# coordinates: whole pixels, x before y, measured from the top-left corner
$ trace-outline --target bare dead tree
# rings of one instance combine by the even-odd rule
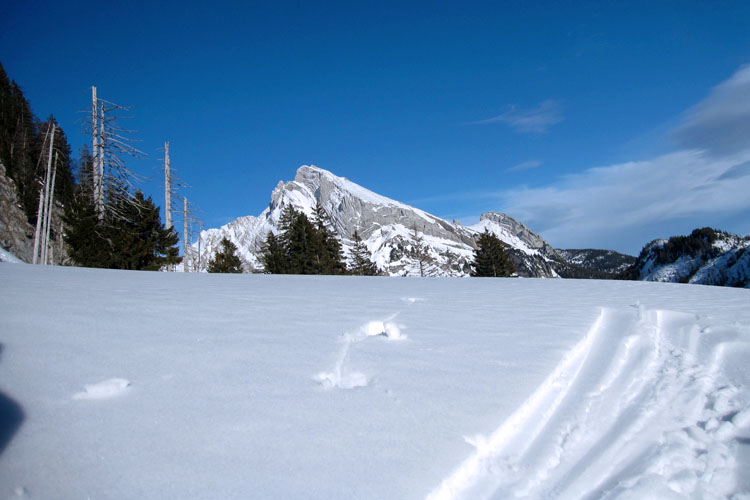
[[[54,123],[50,123],[45,141],[48,139],[49,145],[49,149],[47,153],[47,166],[46,173],[42,182],[44,186],[39,192],[39,200],[33,251],[32,263],[37,265],[40,255],[40,244],[43,246],[41,252],[42,256],[41,264],[46,264],[46,246],[47,242],[44,238],[46,230],[46,224],[48,220],[47,213],[50,206],[48,202],[50,195],[50,186],[52,174],[52,157],[56,127]],[[46,148],[43,147],[43,153]]]
[[[125,165],[124,158],[146,156],[143,152],[131,145],[132,140],[127,136],[134,131],[120,127],[119,120],[127,117],[120,115],[124,111],[128,111],[130,107],[124,107],[98,97],[96,87],[92,87],[92,121],[91,125],[92,135],[93,165],[92,169],[93,187],[93,197],[99,219],[103,219],[105,212],[113,212],[120,201],[131,201],[131,190],[135,190],[135,184],[143,179]]]
[[[432,268],[433,260],[428,252],[428,248],[424,241],[422,234],[418,230],[415,223],[412,228],[413,251],[414,255],[417,260],[421,277],[430,276],[432,273]]]
[[[165,142],[164,149],[165,147],[164,166],[165,205],[165,226],[168,230],[172,226],[171,215],[171,197],[173,188],[170,169],[169,146],[169,142]]]
[[[47,207],[45,215],[44,228],[44,244],[42,250],[42,265],[53,264],[53,259],[49,256],[51,248],[50,243],[51,221],[51,217],[53,209],[54,194],[54,190],[58,160],[58,153],[56,150],[55,155],[54,166],[52,170],[52,176],[48,191],[46,191],[47,197]]]
[[[182,213],[183,223],[183,258],[184,272],[188,272],[192,269],[193,272],[201,272],[200,242],[200,229],[202,226],[202,221],[198,218],[196,214],[198,210],[193,204],[189,203],[187,198],[184,196]],[[192,247],[196,231],[198,236],[198,250],[196,253]]]

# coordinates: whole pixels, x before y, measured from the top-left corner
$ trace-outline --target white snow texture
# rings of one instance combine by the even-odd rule
[[[451,279],[417,280],[379,278],[148,273],[55,267],[0,265],[0,401],[22,408],[23,420],[0,445],[0,498],[111,499],[215,498],[416,499],[558,498],[563,499],[747,499],[750,490],[750,290],[644,282],[524,279]]]

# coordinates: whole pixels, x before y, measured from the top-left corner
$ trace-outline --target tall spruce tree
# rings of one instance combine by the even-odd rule
[[[220,250],[217,251],[213,259],[208,262],[207,272],[212,273],[242,273],[242,264],[241,260],[237,254],[237,246],[227,238],[225,236],[220,243]]]
[[[285,274],[289,266],[288,257],[285,249],[279,238],[270,230],[266,237],[266,240],[261,249],[261,253],[260,260],[264,267],[264,272],[272,274]]]
[[[115,224],[119,234],[117,242],[120,251],[112,253],[118,269],[144,270],[156,271],[164,267],[180,263],[181,259],[178,255],[179,250],[177,246],[179,237],[173,228],[165,228],[160,219],[159,208],[153,202],[151,197],[145,198],[142,192],[138,191],[132,199],[121,198],[118,205],[119,222]]]
[[[478,277],[507,277],[512,275],[516,270],[506,251],[506,244],[486,229],[477,240],[477,248],[474,252],[474,260],[472,264],[472,269],[471,276]]]
[[[313,222],[322,246],[316,258],[320,272],[319,274],[346,274],[347,270],[343,255],[341,244],[334,232],[330,228],[331,224],[331,220],[329,216],[317,200],[313,215]]]
[[[350,260],[349,273],[353,275],[366,276],[375,276],[381,274],[376,264],[370,260],[371,254],[356,229],[353,236],[353,241],[354,243],[350,255]]]
[[[182,260],[178,255],[177,243],[179,238],[173,228],[166,229],[161,222],[159,214],[159,207],[155,206],[150,196],[146,199],[139,190],[129,201],[122,200],[113,212],[103,219],[98,216],[92,195],[84,183],[71,203],[66,208],[64,220],[68,228],[65,235],[65,240],[69,247],[71,260],[78,266],[134,270],[159,270],[165,266],[178,264]]]
[[[261,258],[266,273],[301,274],[345,274],[346,268],[343,258],[340,244],[334,233],[327,227],[325,215],[321,208],[314,213],[312,222],[304,213],[296,211],[291,205],[287,205],[283,208],[279,221],[280,232],[278,236],[268,235],[265,244],[262,249]]]

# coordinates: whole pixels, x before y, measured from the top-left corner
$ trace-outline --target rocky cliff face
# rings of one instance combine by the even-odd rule
[[[556,252],[543,238],[505,214],[494,213],[484,214],[477,225],[468,227],[457,223],[451,223],[421,210],[377,194],[344,178],[314,166],[302,166],[298,170],[293,182],[279,182],[272,194],[269,206],[257,217],[242,217],[222,227],[201,232],[200,253],[203,270],[216,250],[222,237],[227,237],[237,245],[247,271],[262,269],[257,257],[269,230],[278,233],[278,223],[282,208],[288,203],[310,216],[318,201],[330,217],[333,228],[342,241],[346,254],[351,247],[353,233],[357,230],[367,246],[375,263],[390,275],[420,275],[415,249],[415,236],[422,239],[431,261],[426,273],[435,276],[464,276],[469,274],[477,234],[487,229],[509,245],[512,257],[521,276],[557,277],[553,265]],[[198,246],[197,241],[192,248],[197,254]]]
[[[6,174],[5,166],[0,162],[0,246],[24,262],[31,262],[33,253],[33,243],[34,229],[27,221],[26,216],[17,199],[15,184]]]
[[[0,246],[24,262],[31,263],[33,259],[34,232],[35,228],[28,223],[26,215],[17,199],[15,183],[7,176],[4,165],[0,162]],[[57,204],[52,212],[51,223],[51,250],[50,254],[54,263],[58,265],[64,262],[66,258],[66,252],[62,242],[61,228],[62,208]]]

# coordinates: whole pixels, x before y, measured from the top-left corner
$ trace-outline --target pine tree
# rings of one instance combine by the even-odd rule
[[[289,266],[286,273],[293,274],[321,274],[322,267],[320,261],[320,256],[323,251],[322,242],[318,237],[313,225],[304,213],[297,213],[296,217],[287,231],[284,232],[284,239],[286,251],[289,261]]]
[[[350,274],[362,276],[373,276],[381,274],[376,264],[370,260],[370,253],[367,247],[364,243],[359,233],[355,230],[353,237],[354,244],[352,248],[350,256],[351,262],[349,269]]]
[[[242,273],[242,263],[237,253],[237,246],[227,238],[225,236],[220,243],[221,249],[217,251],[214,257],[209,263],[207,269],[208,273]]]
[[[118,232],[117,245],[120,251],[113,253],[119,269],[143,270],[158,270],[165,266],[175,265],[181,262],[177,245],[179,237],[173,228],[165,228],[160,219],[159,208],[153,202],[150,196],[144,200],[143,192],[137,191],[132,200],[124,198],[119,202],[118,211],[121,217],[120,222],[114,226]]]
[[[69,247],[70,257],[75,264],[88,267],[136,270],[158,270],[165,266],[177,264],[182,260],[178,255],[177,243],[179,238],[173,228],[166,229],[161,222],[158,207],[153,204],[151,197],[145,198],[139,190],[131,200],[122,199],[114,212],[102,220],[98,215],[92,195],[84,182],[73,200],[66,208],[64,220],[68,228],[65,235],[65,240]]]
[[[333,232],[328,228],[328,219],[320,206],[316,207],[312,221],[303,213],[298,212],[290,205],[286,205],[282,210],[279,221],[280,232],[278,236],[268,235],[261,254],[261,261],[264,265],[265,272],[272,273],[295,274],[346,274],[346,268],[343,258],[340,243]]]
[[[486,229],[477,240],[477,248],[474,252],[474,260],[472,264],[472,269],[471,276],[478,277],[507,277],[512,275],[516,270],[506,251],[506,244]]]
[[[318,201],[316,204],[313,215],[313,222],[319,238],[322,244],[316,258],[320,272],[317,274],[346,274],[347,271],[340,242],[333,231],[330,228],[331,220]]]
[[[111,249],[106,233],[106,226],[99,221],[90,192],[85,189],[87,183],[83,182],[73,199],[65,208],[63,220],[67,229],[64,236],[64,240],[68,246],[69,257],[73,263],[80,266],[100,268],[109,268]]]
[[[273,232],[269,231],[267,235],[266,240],[261,250],[261,254],[260,259],[266,273],[275,274],[286,274],[289,267],[288,258],[284,247],[277,236]]]

